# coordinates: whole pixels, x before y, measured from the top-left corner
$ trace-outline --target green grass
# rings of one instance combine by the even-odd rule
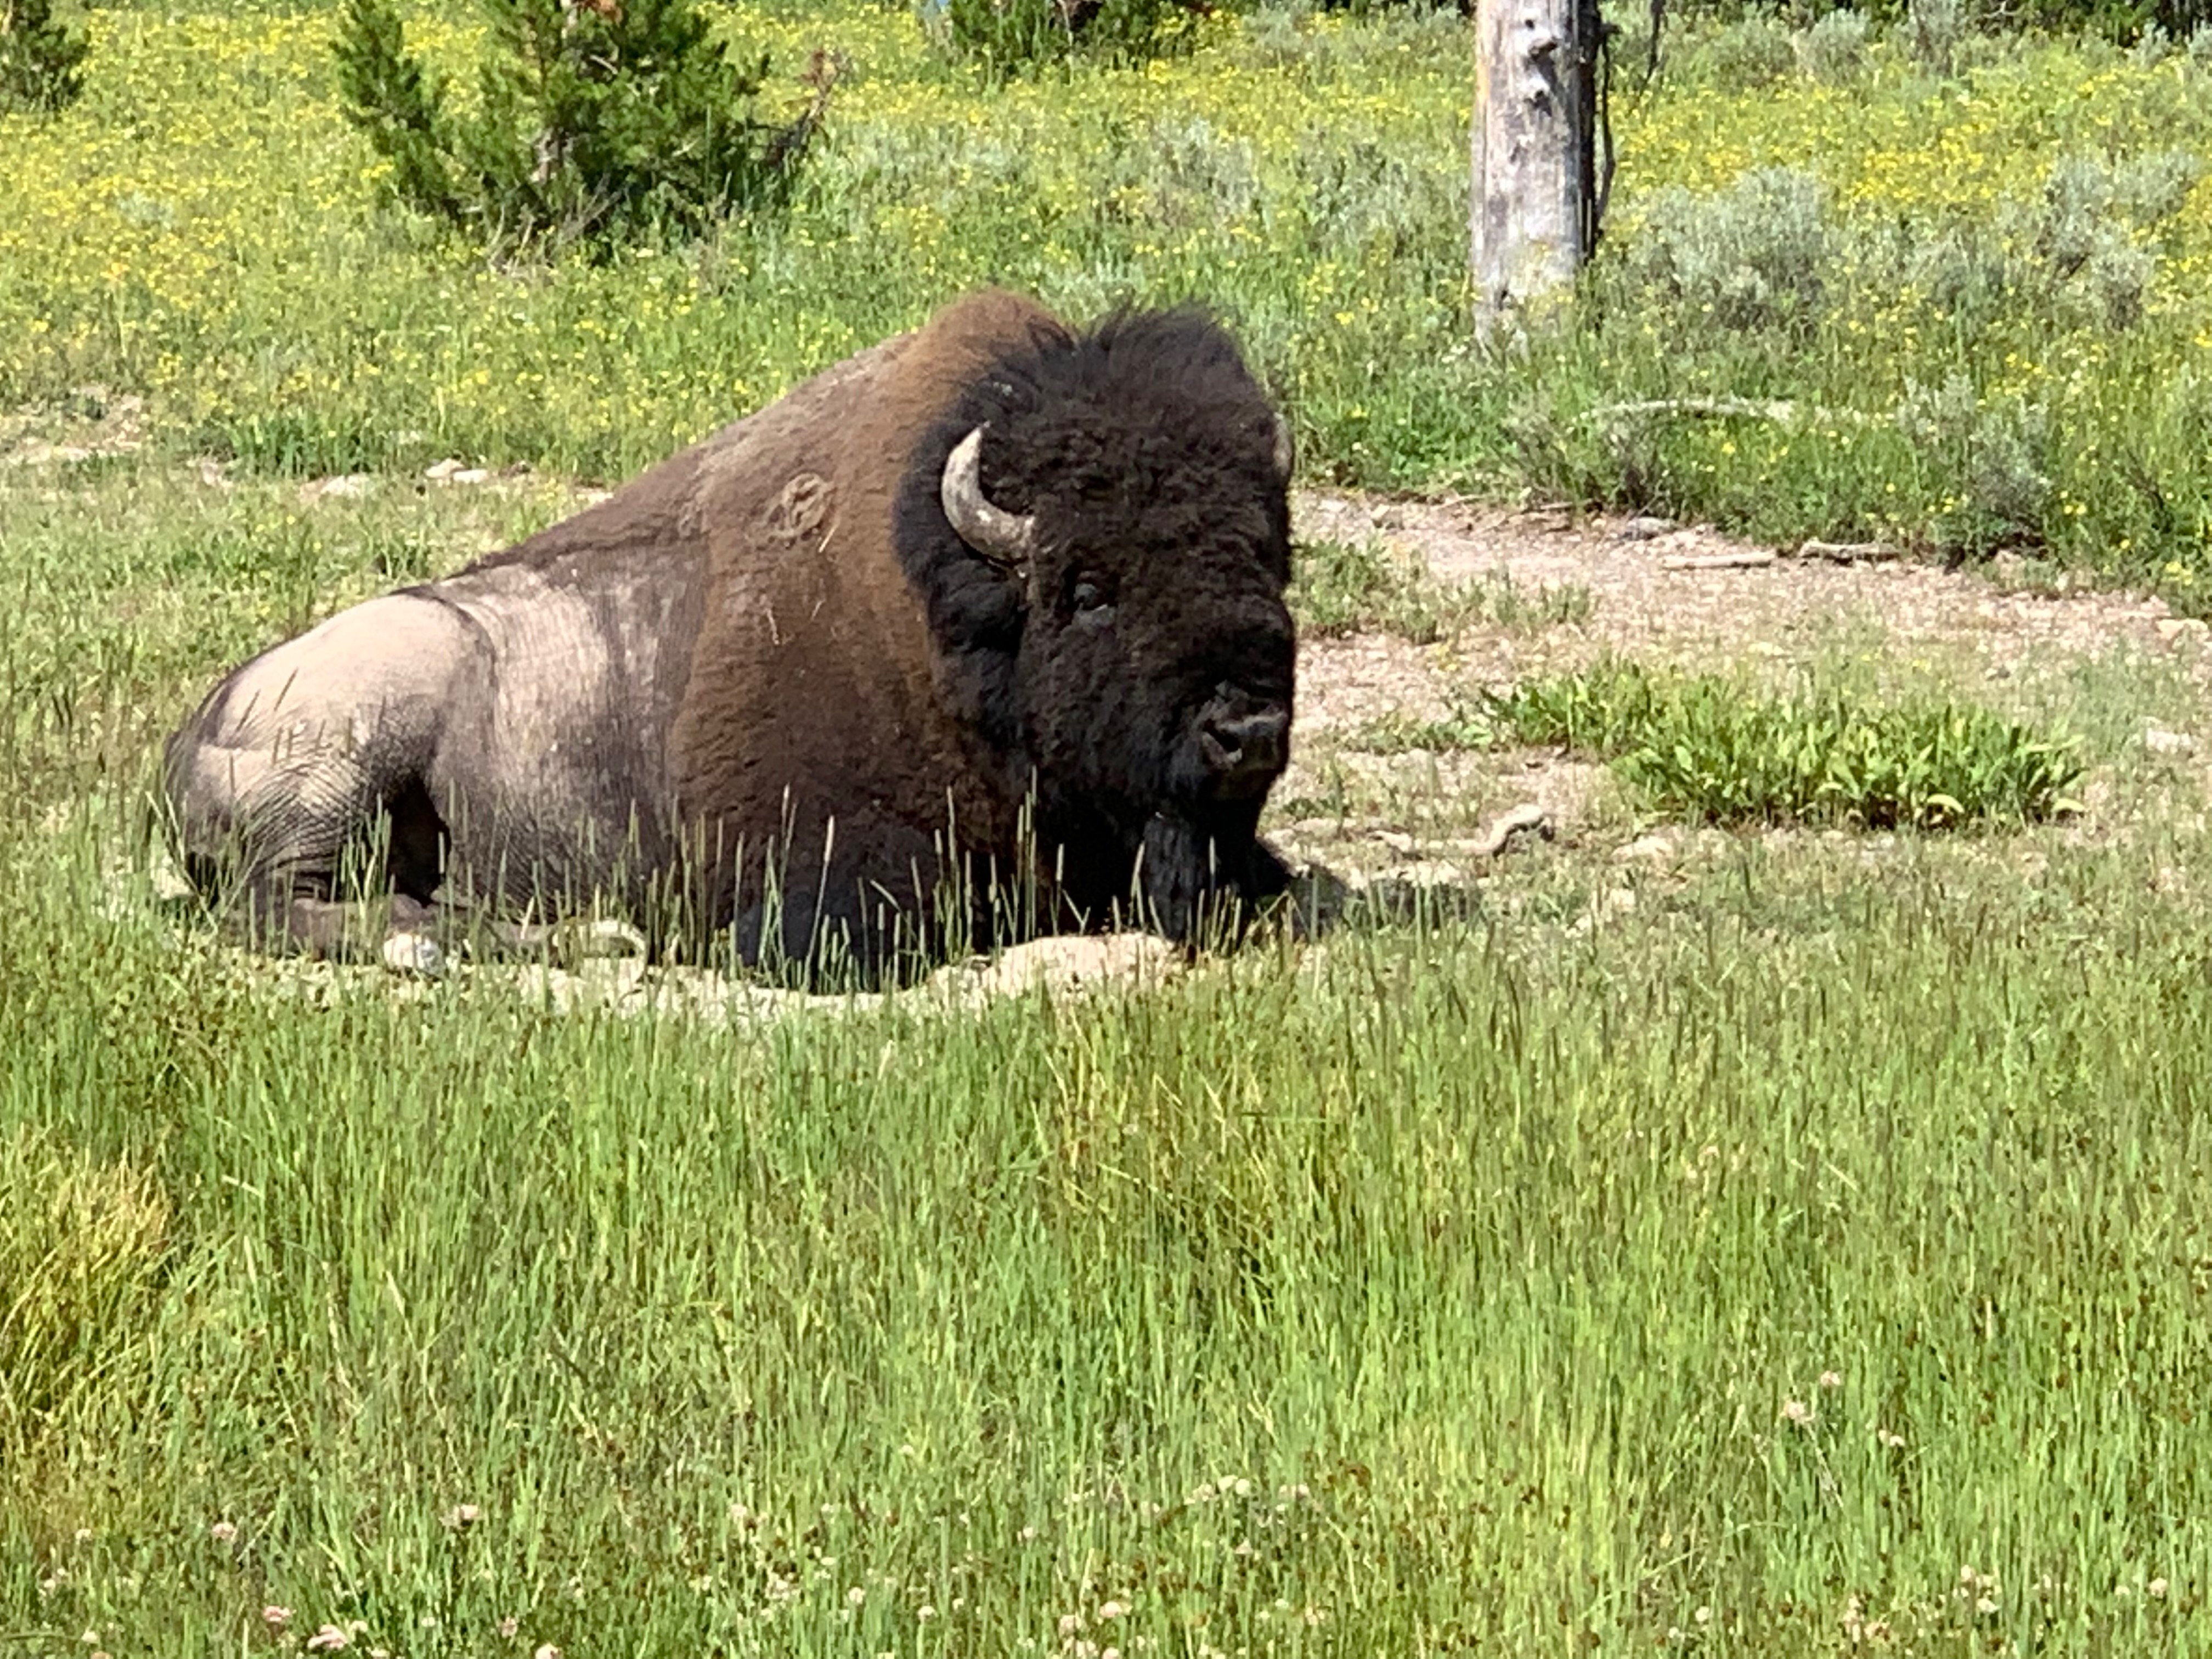
[[[222,489],[133,462],[0,495],[15,604],[0,836],[0,1626],[20,1651],[173,1654],[270,1644],[264,1607],[392,1653],[1080,1651],[1349,1653],[1645,1645],[1679,1628],[1719,1653],[1843,1652],[1850,1607],[1921,1650],[2185,1650],[2206,1640],[2212,1462],[2203,1455],[2207,934],[2203,900],[2148,886],[2143,869],[2202,866],[2202,845],[2178,827],[2100,852],[2026,830],[2047,872],[2024,884],[1987,842],[1899,841],[1872,880],[1852,848],[1782,861],[1747,842],[1718,868],[1620,908],[1613,866],[1563,857],[1484,886],[1493,927],[1434,917],[1250,951],[1164,988],[946,1014],[915,1000],[718,1028],[676,1018],[556,1017],[489,977],[398,1000],[370,973],[308,998],[156,902],[131,843],[155,738],[220,663],[307,613],[454,561],[560,509],[550,486],[301,500],[282,482]],[[1955,1597],[1962,1564],[1995,1580],[1990,1615]]]
[[[99,886],[80,838],[6,877],[14,942],[0,969],[0,1121],[13,1125],[6,1260],[86,1244],[118,1211],[167,1215],[69,1328],[96,1366],[9,1424],[0,1453],[0,1615],[41,1650],[188,1653],[258,1641],[264,1604],[399,1652],[505,1653],[498,1622],[569,1652],[1059,1650],[1067,1618],[1101,1645],[1327,1653],[1649,1644],[1676,1626],[1729,1653],[1839,1652],[1848,1596],[1922,1650],[2183,1650],[2205,1639],[2212,1467],[2203,1453],[2207,986],[2203,920],[2149,899],[2130,859],[2082,857],[2040,885],[1907,856],[1881,884],[1742,859],[1707,884],[1577,933],[1599,891],[1565,887],[1507,933],[1415,928],[1345,939],[1306,962],[1261,951],[1165,991],[1063,1008],[1018,1000],[976,1016],[803,1015],[760,1030],[544,1016],[488,987],[394,1005],[372,976],[319,1010],[275,994]],[[1953,1598],[1963,1563],[2000,1585],[1986,1617]]]
[[[1074,313],[1197,296],[1221,308],[1293,412],[1308,481],[1574,499],[1703,519],[1774,539],[1876,538],[1968,556],[2006,544],[2157,584],[2196,607],[2212,544],[2211,187],[2205,54],[2127,55],[2100,43],[1983,43],[1945,74],[1880,40],[1849,70],[1741,84],[1742,66],[1684,33],[1673,70],[1647,92],[1617,89],[1621,163],[1613,222],[1571,328],[1505,350],[1475,344],[1465,273],[1467,32],[1454,14],[1218,15],[1188,56],[1145,70],[1083,69],[1005,86],[941,56],[906,9],[826,0],[757,0],[718,12],[731,34],[771,54],[771,106],[795,109],[807,54],[827,45],[852,63],[794,211],[690,246],[546,268],[500,269],[377,208],[378,166],[337,113],[329,9],[211,4],[178,14],[95,9],[85,99],[54,121],[0,117],[0,408],[52,404],[89,383],[143,395],[159,443],[284,474],[417,469],[444,455],[623,477],[981,283],[1012,283]],[[465,15],[422,8],[410,37],[462,76],[482,37]],[[1725,398],[1789,410],[1787,418],[1684,415]]]
[[[1361,631],[1382,631],[1424,645],[1446,638],[1480,613],[1480,599],[1468,589],[1455,589],[1433,577],[1424,562],[1376,538],[1354,543],[1324,539],[1298,548],[1290,601],[1302,632],[1310,638],[1324,638]]]
[[[1363,631],[1388,633],[1422,646],[1448,641],[1467,628],[1483,623],[1513,631],[1587,622],[1595,610],[1589,590],[1572,583],[1522,587],[1503,570],[1458,583],[1437,578],[1422,559],[1377,538],[1352,542],[1322,538],[1297,548],[1290,601],[1302,632],[1310,638],[1325,638]]]
[[[1488,750],[1498,743],[1501,731],[1498,721],[1474,709],[1461,708],[1441,718],[1426,720],[1396,713],[1382,716],[1362,727],[1351,740],[1351,746],[1364,752],[1387,756],[1423,751],[1451,752]]]
[[[2038,44],[1942,82],[1878,52],[1849,96],[1796,81],[1739,96],[1700,70],[1623,108],[1623,219],[1581,332],[1495,362],[1468,348],[1459,282],[1465,39],[1449,18],[1224,23],[1187,63],[998,91],[930,59],[902,10],[793,4],[730,14],[792,60],[828,29],[860,60],[814,190],[791,222],[596,268],[489,271],[380,218],[330,97],[323,9],[98,10],[86,102],[56,125],[0,124],[0,443],[145,395],[149,453],[0,474],[0,1649],[38,1656],[297,1650],[327,1622],[362,1654],[1120,1654],[1844,1653],[1875,1624],[1913,1652],[2190,1653],[2212,1645],[2206,1297],[2212,1294],[2212,909],[2186,767],[2130,777],[2145,717],[2202,727],[2185,670],[2116,659],[2035,684],[2129,811],[2174,799],[2168,817],[1979,836],[1741,842],[1662,876],[1564,842],[1400,924],[1258,947],[1161,988],[949,1013],[912,999],[719,1027],[677,1017],[556,1016],[490,975],[398,997],[374,974],[320,985],[234,957],[156,896],[144,852],[157,742],[220,668],[341,604],[448,568],[568,509],[561,483],[417,489],[438,455],[623,473],[979,280],[1006,278],[1074,309],[1203,290],[1226,307],[1296,410],[1310,477],[1555,489],[1778,525],[1983,544],[2039,526],[2052,561],[2197,571],[2203,458],[2193,443],[2203,187],[2140,233],[2155,259],[2144,316],[2117,329],[2049,271],[1999,270],[2037,304],[1971,313],[1907,288],[1822,281],[1817,315],[1778,314],[1732,273],[1780,270],[1773,245],[1703,267],[1653,218],[1766,163],[1828,177],[1819,270],[1856,271],[1879,224],[1987,239],[2003,201],[2035,205],[2059,156],[2194,143],[2193,69]],[[1825,721],[1872,744],[1903,818],[2065,790],[2070,758],[2008,726],[1807,702],[1767,728],[1740,695],[1655,690],[1702,775],[1753,776]],[[1309,629],[1534,628],[1588,619],[1587,592],[1434,585],[1374,547],[1304,549],[1297,602]],[[1798,400],[1793,422],[1603,415],[1623,400],[1725,394]],[[307,498],[295,473],[380,467],[360,496]],[[1474,709],[1411,735],[1468,747],[1502,721]],[[1697,323],[1698,270],[1747,308],[1725,325]],[[172,463],[203,447],[233,458],[229,485]]]
[[[2083,771],[2075,742],[2045,737],[1982,708],[1927,697],[1885,705],[1864,702],[1840,686],[1808,685],[1785,697],[1765,693],[1737,678],[1652,672],[1633,664],[1607,663],[1583,672],[1528,682],[1485,700],[1496,722],[1525,744],[1554,744],[1608,761],[1662,811],[1726,824],[1791,820],[1875,828],[1948,826],[1981,818],[2016,824],[2077,807],[2065,794]]]

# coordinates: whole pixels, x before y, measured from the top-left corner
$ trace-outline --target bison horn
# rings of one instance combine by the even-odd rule
[[[1030,557],[1035,534],[1034,517],[1012,513],[995,506],[984,496],[980,480],[980,449],[984,427],[977,426],[952,447],[941,479],[940,499],[948,520],[964,543],[990,562],[1018,573]]]
[[[1286,482],[1291,475],[1295,457],[1295,447],[1293,428],[1288,418],[1279,412],[1275,416],[1273,460],[1278,472]]]

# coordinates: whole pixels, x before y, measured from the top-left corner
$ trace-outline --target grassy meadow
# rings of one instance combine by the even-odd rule
[[[1221,16],[1188,58],[994,88],[939,58],[901,7],[795,0],[720,13],[790,73],[820,43],[852,59],[805,195],[787,221],[605,264],[496,270],[374,209],[374,170],[334,107],[325,6],[95,9],[85,101],[0,127],[0,1656],[1178,1655],[2192,1653],[2212,1639],[2212,916],[2201,776],[2143,748],[2147,720],[2212,732],[2204,688],[2162,660],[2020,665],[2006,713],[2079,741],[2019,787],[2085,783],[2086,821],[1717,836],[1715,855],[1665,875],[1614,856],[1667,811],[1647,803],[1412,912],[1097,995],[947,1008],[919,995],[737,1022],[560,1012],[465,973],[399,999],[374,975],[300,984],[231,954],[156,890],[146,794],[157,741],[221,666],[350,600],[458,565],[979,282],[1006,281],[1075,312],[1200,294],[1224,309],[1296,413],[1309,481],[1570,498],[1707,516],[1763,536],[1875,535],[1960,557],[2001,547],[2191,597],[2212,580],[2212,64],[2205,53],[1971,40],[1952,51],[1708,30],[1650,92],[1620,92],[1618,220],[1569,330],[1493,356],[1470,344],[1462,269],[1468,40],[1450,15]],[[1314,640],[1577,629],[1597,604],[1582,589],[1437,591],[1342,548],[1308,553],[1303,605]],[[521,472],[467,489],[421,483],[444,456]],[[422,38],[465,54],[465,13],[423,11]],[[1786,416],[1685,413],[1716,397],[1788,402]]]
[[[1668,75],[1641,94],[1630,43],[1613,104],[1621,163],[1611,240],[1584,296],[1585,326],[1518,350],[1473,345],[1464,289],[1468,40],[1452,13],[1221,15],[1190,55],[1146,69],[996,85],[941,58],[905,8],[848,0],[785,0],[722,8],[733,36],[769,50],[794,107],[805,53],[828,46],[852,64],[797,212],[686,250],[508,272],[371,211],[378,164],[339,117],[329,54],[332,8],[298,5],[96,9],[88,95],[59,120],[0,119],[0,404],[19,408],[95,384],[142,394],[165,445],[286,474],[420,466],[444,456],[620,477],[982,282],[1007,283],[1086,316],[1117,301],[1205,298],[1225,312],[1297,414],[1310,476],[1365,485],[1520,491],[1703,517],[1763,536],[1878,536],[1960,554],[2023,544],[2193,594],[2212,551],[2212,39],[2179,48],[1779,39],[1753,25],[1678,40]],[[482,41],[465,9],[423,9],[410,37],[454,74]],[[1717,397],[1789,404],[1789,419],[1697,416],[1680,410]]]

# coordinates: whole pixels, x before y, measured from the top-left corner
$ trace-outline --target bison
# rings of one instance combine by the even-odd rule
[[[1195,309],[1122,313],[1078,331],[1018,296],[987,291],[949,306],[920,330],[863,351],[645,473],[591,508],[457,574],[355,605],[232,671],[169,740],[163,776],[185,868],[195,885],[266,946],[337,956],[422,949],[441,936],[527,944],[562,918],[612,911],[635,922],[658,951],[730,944],[745,963],[848,962],[870,978],[959,951],[1132,919],[1188,942],[1216,915],[1243,916],[1287,886],[1285,869],[1255,833],[1265,797],[1289,757],[1296,641],[1284,594],[1290,574],[1288,429],[1219,325]]]

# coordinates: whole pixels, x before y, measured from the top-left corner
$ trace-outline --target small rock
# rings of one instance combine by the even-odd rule
[[[1399,866],[1389,873],[1392,884],[1408,890],[1448,890],[1460,888],[1468,880],[1468,872],[1455,863],[1436,859],[1422,859]]]
[[[1617,538],[1628,541],[1646,541],[1672,532],[1676,527],[1671,520],[1656,516],[1639,516],[1632,519],[1621,525],[1615,532]]]
[[[1616,860],[1624,861],[1670,858],[1676,850],[1673,837],[1662,834],[1651,834],[1639,837],[1623,846],[1614,854]]]
[[[2154,754],[2177,755],[2192,752],[2197,747],[2195,739],[2187,734],[2154,726],[2145,730],[2142,741],[2146,749]]]
[[[644,959],[648,953],[648,942],[642,932],[623,921],[608,917],[556,928],[553,939],[553,955],[564,965],[573,967],[586,961],[627,958]]]
[[[302,493],[310,500],[326,497],[343,498],[358,498],[367,495],[374,482],[371,475],[356,473],[333,477],[311,482]]]
[[[228,489],[231,483],[223,463],[215,459],[204,457],[198,460],[197,468],[198,481],[204,487],[214,489]]]
[[[459,470],[450,475],[449,483],[457,485],[471,485],[481,484],[487,481],[490,475],[487,469],[480,467],[472,467]]]
[[[465,464],[459,459],[448,457],[433,463],[424,470],[422,477],[431,483],[447,483],[465,469]]]
[[[939,987],[989,997],[1018,994],[1040,988],[1054,995],[1121,985],[1152,983],[1179,972],[1183,964],[1180,951],[1166,940],[1152,934],[1121,933],[1100,935],[1053,937],[1010,947],[994,961],[958,965],[940,970],[931,978]]]
[[[152,896],[158,903],[175,903],[191,898],[197,891],[165,848],[157,846],[149,862],[149,888]]]
[[[443,951],[434,940],[420,933],[400,932],[389,934],[381,945],[380,954],[385,967],[392,973],[408,977],[429,978],[441,976],[446,967]]]

